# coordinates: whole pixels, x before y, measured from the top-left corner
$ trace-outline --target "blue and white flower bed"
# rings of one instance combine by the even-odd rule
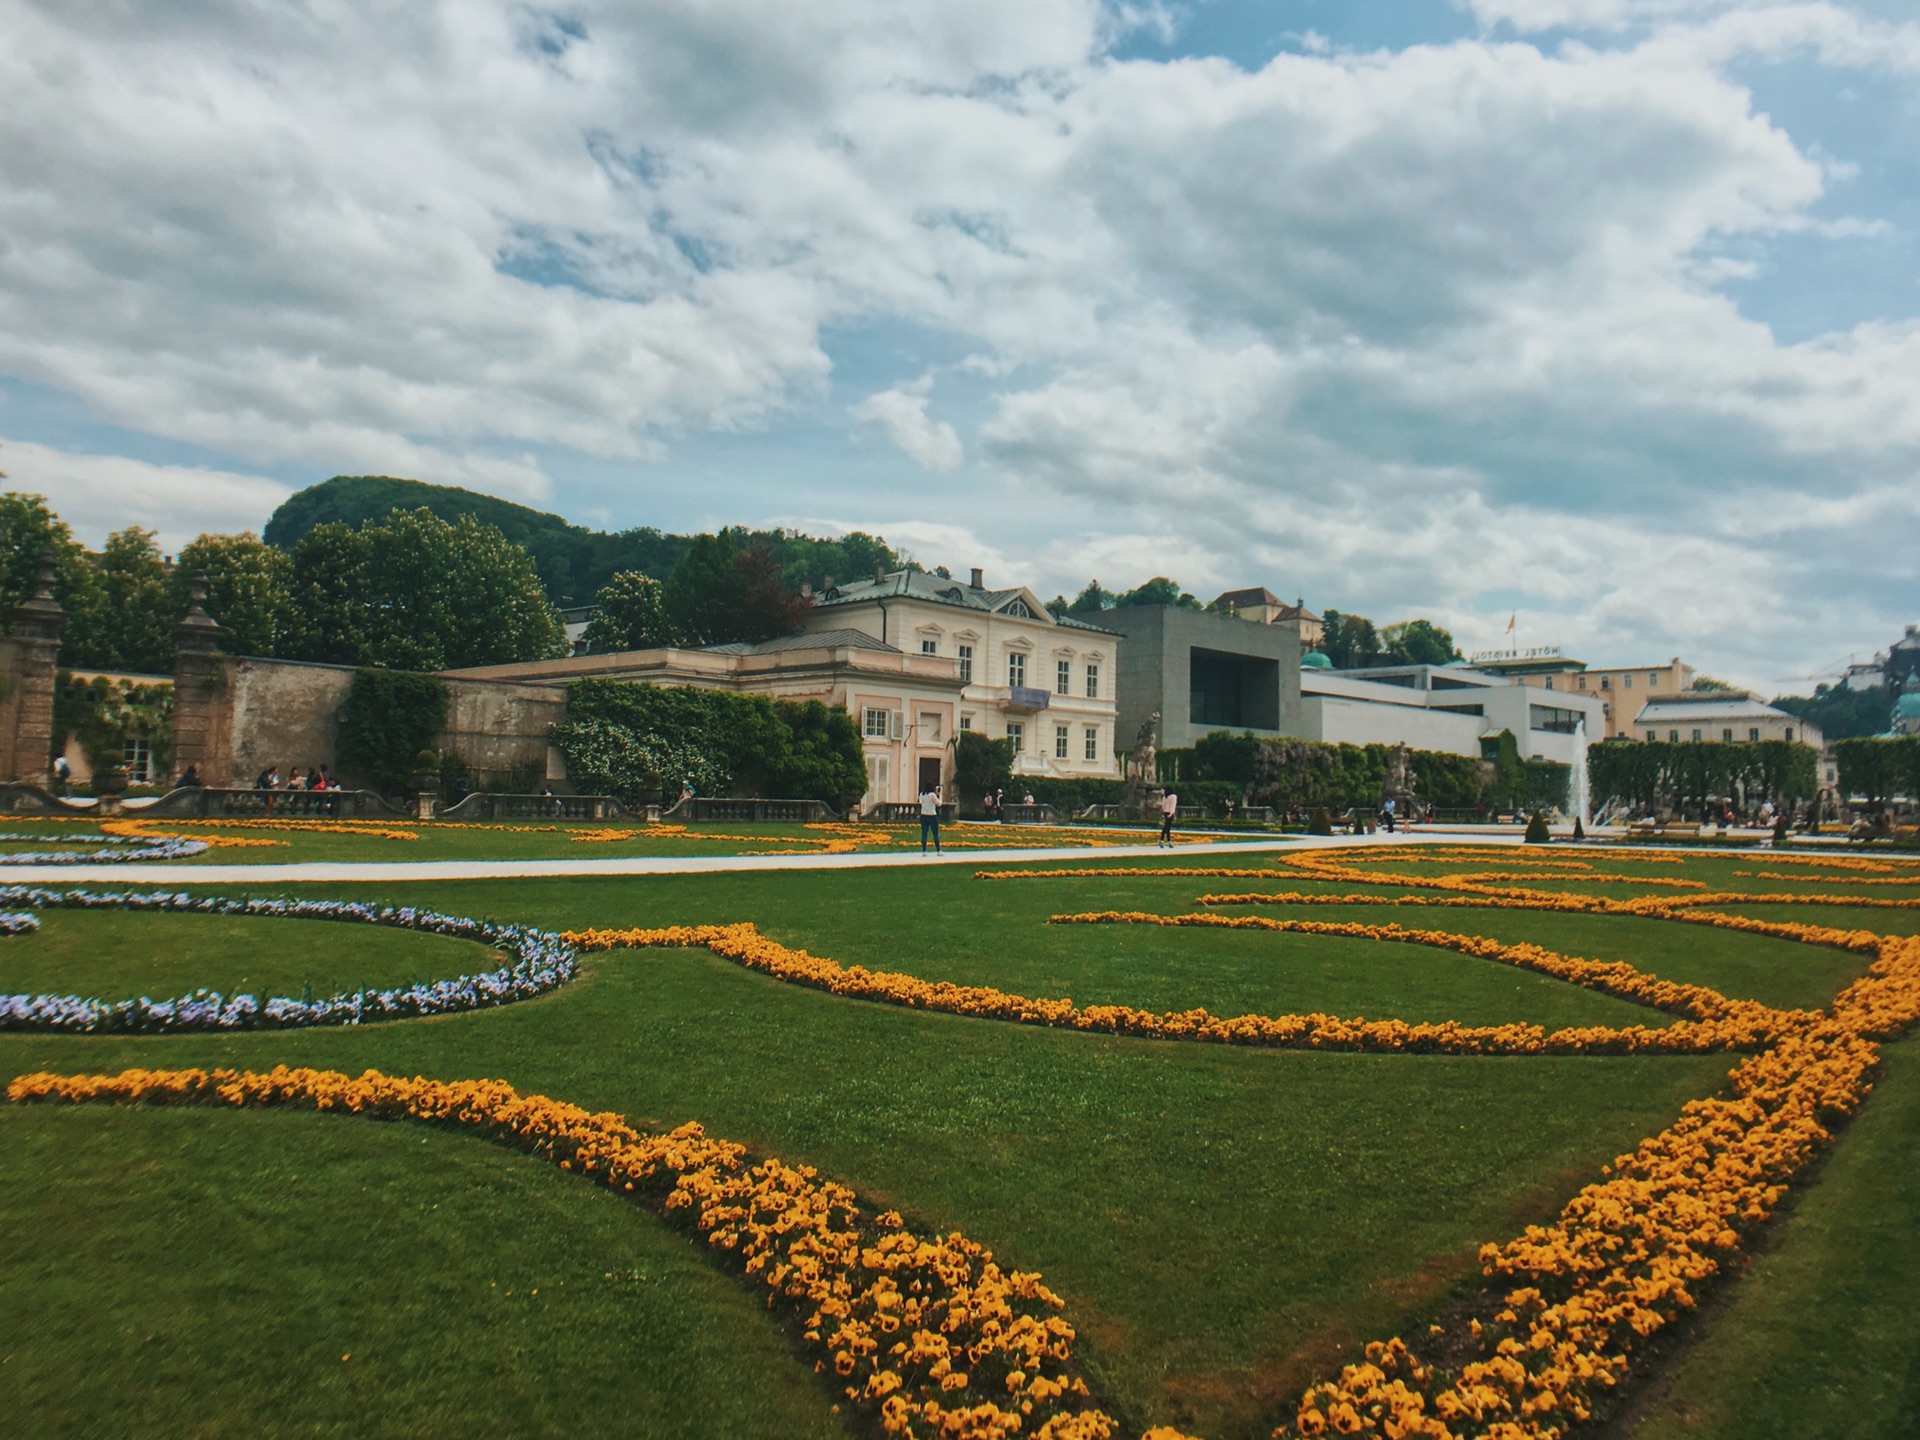
[[[37,865],[110,864],[179,859],[204,853],[208,848],[207,842],[182,837],[86,835],[65,835],[58,839],[108,847],[117,845],[129,847],[117,850],[109,848],[96,852],[83,852],[70,850],[0,853],[0,865]],[[53,837],[29,832],[0,833],[0,841],[43,841]]]
[[[178,893],[59,891],[22,886],[0,886],[0,906],[18,910],[99,909],[336,921],[389,926],[474,941],[508,953],[508,963],[493,971],[385,989],[367,988],[317,1000],[200,991],[171,1000],[137,999],[106,1000],[74,995],[0,994],[0,1031],[154,1034],[341,1025],[465,1012],[525,1000],[562,986],[578,972],[575,952],[557,935],[528,927],[497,924],[418,909],[321,900],[235,899]],[[39,927],[31,913],[0,916],[0,933],[19,934]]]

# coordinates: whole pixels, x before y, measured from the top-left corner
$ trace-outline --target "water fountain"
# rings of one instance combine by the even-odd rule
[[[1581,715],[1576,723],[1570,781],[1570,803],[1576,820],[1583,832],[1591,826],[1588,766],[1589,741],[1586,728],[1587,716]]]

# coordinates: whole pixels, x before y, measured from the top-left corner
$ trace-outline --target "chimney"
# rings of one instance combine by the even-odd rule
[[[883,564],[876,563],[874,567],[874,582],[877,584],[883,583],[886,577],[885,569]]]
[[[971,570],[971,587],[975,589],[984,589],[984,583],[983,568],[975,566]]]

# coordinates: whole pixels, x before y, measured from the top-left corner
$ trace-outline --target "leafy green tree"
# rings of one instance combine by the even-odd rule
[[[986,794],[1009,788],[1012,783],[1013,748],[1011,741],[989,739],[983,732],[963,731],[955,739],[954,789],[956,802],[971,808]]]
[[[1183,591],[1178,583],[1165,576],[1156,576],[1114,599],[1114,607],[1149,606],[1165,605],[1176,608],[1198,610],[1203,608],[1198,600],[1190,593]]]
[[[49,509],[43,496],[15,492],[0,493],[0,626],[7,623],[15,606],[33,594],[42,557],[51,554],[56,562],[52,593],[67,615],[59,658],[61,664],[105,666],[114,663],[104,631],[105,594],[97,572],[67,526]]]
[[[1322,616],[1325,634],[1320,648],[1336,669],[1361,669],[1381,663],[1382,646],[1379,635],[1370,619],[1329,608]]]
[[[169,583],[169,614],[183,615],[190,602],[190,589],[194,575],[204,573],[208,580],[207,611],[222,627],[221,645],[229,654],[269,656],[284,655],[283,641],[294,622],[289,603],[292,565],[288,557],[249,531],[235,534],[203,534],[180,550]]]
[[[383,669],[362,669],[355,674],[341,720],[339,738],[341,764],[348,770],[369,774],[379,787],[392,793],[411,789],[422,751],[426,751],[445,726],[448,704],[447,684],[434,676]]]
[[[98,567],[104,594],[104,636],[110,664],[122,669],[153,674],[171,673],[173,665],[172,628],[176,618],[171,612],[165,568],[152,531],[134,525],[108,536]]]
[[[1879,686],[1857,689],[1821,684],[1812,697],[1781,696],[1770,702],[1774,707],[1795,715],[1816,726],[1828,741],[1884,734],[1890,728],[1894,693],[1889,687]]]
[[[1422,618],[1387,626],[1379,637],[1390,664],[1444,665],[1463,658],[1448,631]]]
[[[704,645],[771,639],[798,630],[807,603],[790,588],[770,546],[756,542],[742,548],[737,531],[698,535],[665,584],[663,600],[668,622],[687,642]]]
[[[1077,615],[1093,614],[1115,607],[1119,597],[1104,588],[1097,579],[1092,579],[1065,608],[1066,612]]]
[[[622,571],[596,596],[597,611],[586,628],[585,639],[592,651],[611,652],[662,647],[679,643],[679,633],[667,618],[663,585],[656,579],[636,571]]]
[[[1690,688],[1694,691],[1702,693],[1721,693],[1733,691],[1736,687],[1725,681],[1709,675],[1695,675]]]
[[[291,586],[295,658],[423,671],[548,658],[565,652],[564,624],[546,596],[529,554],[494,527],[464,515],[451,524],[424,508],[409,512],[396,511],[353,532],[340,525],[315,526],[294,549]]]

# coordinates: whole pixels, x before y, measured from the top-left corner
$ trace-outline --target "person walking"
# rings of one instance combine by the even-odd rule
[[[1392,797],[1387,797],[1384,802],[1382,811],[1385,830],[1389,833],[1395,833],[1396,823],[1395,802]]]
[[[919,808],[921,832],[921,854],[927,853],[927,842],[931,836],[935,855],[941,854],[940,829],[940,806],[942,802],[942,787],[936,784],[922,791],[919,796]]]
[[[1171,840],[1179,803],[1177,793],[1170,790],[1163,797],[1161,804],[1161,826],[1158,844],[1162,848],[1172,848]]]
[[[996,789],[994,796],[994,813],[999,823],[1003,824],[1007,823],[1005,798],[1004,789]]]
[[[52,776],[54,783],[54,794],[59,795],[66,794],[72,778],[72,767],[63,753],[54,758],[52,765]]]

